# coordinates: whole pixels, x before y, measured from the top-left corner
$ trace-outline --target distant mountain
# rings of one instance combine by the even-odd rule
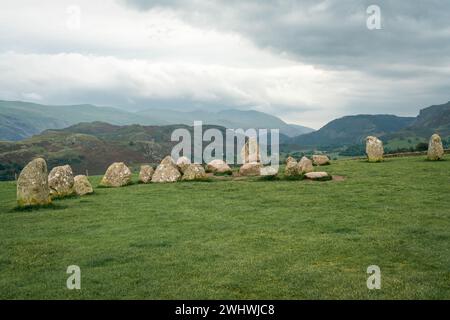
[[[338,146],[358,144],[363,142],[368,135],[381,136],[388,133],[396,132],[412,124],[416,119],[412,117],[400,117],[393,115],[356,115],[354,116],[347,116],[332,121],[317,131],[290,139],[290,143],[302,146]]]
[[[183,112],[165,109],[156,109],[142,110],[138,112],[130,112],[115,108],[90,105],[53,106],[17,101],[0,101],[0,140],[16,141],[24,139],[48,129],[61,129],[82,122],[102,121],[115,125],[128,125],[132,124],[151,125],[163,125],[180,124],[193,125],[193,120],[200,120],[207,124],[223,126],[230,128],[241,128],[245,129],[252,128],[265,128],[269,129],[279,128],[281,133],[288,136],[294,136],[313,131],[312,129],[296,125],[290,125],[278,118],[261,112],[252,111],[229,110],[217,112],[209,112],[199,111]]]
[[[450,102],[440,105],[435,105],[422,109],[417,117],[410,125],[395,133],[387,135],[386,138],[389,139],[413,137],[419,137],[428,139],[432,134],[437,133],[442,137],[446,137],[450,136]]]

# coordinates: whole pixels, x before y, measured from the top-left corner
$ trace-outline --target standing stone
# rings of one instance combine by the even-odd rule
[[[150,182],[154,173],[154,169],[151,166],[147,165],[142,165],[140,170],[139,177],[139,182],[146,184]]]
[[[293,161],[296,162],[296,160],[291,156],[289,156],[286,160],[286,164]]]
[[[313,163],[318,166],[331,164],[330,163],[330,159],[325,155],[313,155]]]
[[[126,185],[131,184],[132,180],[131,181],[132,174],[131,170],[122,162],[116,162],[109,166],[106,172],[101,181],[100,185],[110,187],[121,187]]]
[[[160,164],[155,171],[152,178],[152,182],[158,183],[175,182],[181,179],[181,174],[179,170],[171,156],[168,156],[162,160]]]
[[[306,173],[312,172],[314,171],[313,162],[309,159],[306,157],[302,157],[302,158],[298,163],[298,172],[303,174]]]
[[[232,173],[232,169],[230,167],[227,163],[220,159],[216,159],[207,164],[206,169],[207,172],[210,172],[220,174],[230,174]]]
[[[366,152],[368,159],[369,162],[378,162],[383,161],[383,158],[384,150],[382,141],[377,138],[373,136],[368,136],[366,139]]]
[[[299,175],[298,164],[296,160],[290,157],[289,157],[286,164],[284,174],[287,177],[294,177]]]
[[[84,195],[93,193],[93,189],[91,184],[88,179],[85,175],[78,175],[74,177],[74,190],[77,195],[82,196]]]
[[[241,166],[239,172],[241,176],[260,176],[261,172],[262,165],[261,164],[256,162],[251,162],[253,163],[247,163]]]
[[[444,151],[442,142],[440,136],[437,134],[433,134],[430,139],[428,149],[427,155],[429,160],[433,160],[433,161],[442,159],[444,155]]]
[[[177,160],[176,164],[178,168],[181,173],[185,173],[183,172],[188,168],[191,163],[190,159],[184,156],[182,157],[181,157]]]
[[[37,158],[27,164],[21,172],[17,181],[17,202],[19,207],[38,205],[45,205],[51,203],[50,191],[48,185],[47,166],[45,160],[41,158]]]
[[[72,169],[68,164],[64,166],[58,166],[53,168],[50,172],[48,178],[48,183],[50,191],[50,195],[53,197],[62,197],[72,195],[74,191],[73,189],[74,183],[74,179]]]
[[[260,150],[257,138],[251,136],[245,144],[241,151],[241,155],[243,163],[244,164],[249,163],[260,162]]]
[[[206,173],[204,169],[201,165],[197,164],[190,164],[185,170],[183,175],[182,180],[186,181],[201,180],[205,179],[207,178]]]

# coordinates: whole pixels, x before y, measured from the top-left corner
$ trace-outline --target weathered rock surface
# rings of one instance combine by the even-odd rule
[[[318,166],[325,165],[326,165],[330,164],[330,159],[325,155],[313,155],[313,163]]]
[[[116,162],[109,166],[106,172],[101,181],[100,185],[110,187],[121,187],[129,184],[133,181],[131,180],[132,174],[131,170],[122,162]]]
[[[171,156],[168,156],[162,160],[160,164],[155,171],[152,178],[152,182],[157,183],[164,183],[175,182],[181,179],[181,174],[178,168],[173,160]]]
[[[260,150],[257,138],[251,136],[245,144],[241,151],[241,156],[243,163],[244,164],[258,162],[260,162]]]
[[[227,163],[220,159],[216,159],[207,164],[206,169],[207,172],[210,172],[220,174],[231,174],[232,172],[231,168],[230,167]]]
[[[176,164],[178,168],[181,173],[185,173],[183,172],[188,168],[191,163],[190,159],[184,156],[179,158],[178,159],[176,163]]]
[[[298,164],[296,160],[292,158],[290,160],[289,157],[285,167],[284,175],[287,177],[292,177],[297,176],[299,175]]]
[[[289,156],[288,158],[287,156],[286,163],[286,164],[290,162],[297,162],[293,157]]]
[[[62,197],[72,195],[74,192],[73,188],[74,186],[74,180],[72,168],[68,164],[63,166],[58,166],[53,168],[50,172],[48,178],[48,183],[50,191],[50,195],[53,197]]]
[[[366,139],[366,152],[368,159],[369,162],[378,162],[383,161],[384,150],[382,141],[377,138],[373,136],[368,136]]]
[[[261,172],[262,165],[261,164],[256,162],[251,162],[253,163],[247,163],[242,165],[240,168],[239,172],[241,176],[260,176]]]
[[[201,165],[197,164],[190,164],[185,170],[183,175],[182,180],[186,181],[201,180],[208,178],[204,169]]]
[[[306,173],[313,172],[314,170],[313,164],[312,160],[311,160],[306,157],[302,157],[302,158],[298,163],[298,172],[303,174]]]
[[[82,196],[84,195],[93,193],[93,189],[91,184],[88,179],[85,175],[78,175],[74,177],[74,191],[77,195]]]
[[[50,191],[48,185],[47,166],[45,160],[41,158],[37,158],[27,164],[21,172],[17,181],[17,202],[19,207],[38,205],[45,205],[51,203]]]
[[[310,173],[306,173],[305,176],[307,179],[314,180],[330,180],[333,178],[326,172],[308,172]]]
[[[149,165],[142,165],[140,169],[139,178],[139,182],[146,184],[151,182],[152,177],[154,173],[154,169]]]
[[[444,155],[444,151],[442,142],[440,136],[437,134],[433,134],[430,139],[428,149],[427,156],[429,160],[433,160],[433,161],[442,159]]]
[[[260,175],[263,176],[274,176],[278,175],[279,169],[278,167],[272,166],[268,166],[260,169]]]

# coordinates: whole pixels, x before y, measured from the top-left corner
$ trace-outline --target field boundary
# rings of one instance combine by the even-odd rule
[[[406,152],[400,153],[386,154],[382,157],[387,158],[405,157],[414,156],[420,156],[427,155],[427,151],[418,151],[414,152]],[[363,160],[368,158],[365,156],[359,156],[361,157],[357,157],[349,158],[349,160]],[[446,154],[450,154],[450,149],[444,149],[444,153]]]

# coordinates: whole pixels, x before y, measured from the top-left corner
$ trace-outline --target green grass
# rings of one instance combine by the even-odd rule
[[[11,182],[0,183],[0,299],[84,299],[88,298],[139,299],[380,299],[450,299],[450,161],[424,161],[424,157],[388,159],[380,164],[363,161],[336,161],[322,169],[337,175],[345,176],[346,180],[322,182],[251,179],[247,181],[220,180],[208,183],[138,184],[116,189],[96,188],[95,194],[87,197],[57,200],[52,207],[28,211],[15,211],[15,184]],[[66,270],[69,265],[80,265],[82,290],[66,290]],[[374,264],[380,266],[382,274],[382,290],[368,290],[366,268]],[[96,187],[100,178],[95,176],[92,181]]]

